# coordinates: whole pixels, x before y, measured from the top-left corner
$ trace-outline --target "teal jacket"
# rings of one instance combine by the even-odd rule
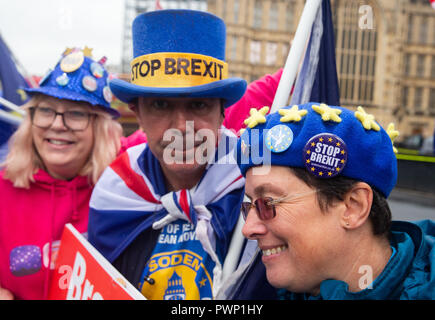
[[[321,283],[319,296],[313,296],[306,294],[297,294],[288,292],[284,290],[279,290],[278,295],[280,299],[300,300],[361,300],[374,299],[381,300],[394,299],[415,300],[419,299],[430,300],[435,299],[435,222],[431,220],[422,220],[424,221],[414,222],[394,221],[392,225],[392,233],[391,244],[394,253],[383,271],[374,281],[371,289],[368,288],[358,292],[349,292],[346,282],[335,280],[326,280]]]

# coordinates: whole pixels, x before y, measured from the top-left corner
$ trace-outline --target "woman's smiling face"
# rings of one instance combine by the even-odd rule
[[[70,179],[78,175],[88,160],[93,147],[93,117],[89,116],[89,122],[84,130],[77,131],[73,131],[66,127],[61,116],[57,115],[49,128],[44,129],[34,125],[32,127],[32,134],[34,145],[48,173],[55,178],[62,179]],[[86,103],[54,98],[55,97],[45,96],[34,106],[43,111],[49,108],[57,112],[62,113],[69,111],[76,111],[78,114],[83,113],[88,114],[90,108]]]
[[[259,198],[269,197],[276,199],[291,196],[289,200],[285,200],[275,205],[276,211],[276,216],[269,220],[260,220],[253,207],[250,211],[243,229],[243,233],[247,238],[257,240],[259,246],[263,253],[262,260],[265,266],[268,280],[274,287],[285,288],[293,292],[317,292],[321,282],[331,276],[328,272],[338,249],[337,245],[340,236],[338,220],[333,212],[323,212],[319,206],[315,191],[294,175],[288,167],[272,166],[270,172],[262,175],[254,174],[252,168],[247,172],[245,191],[247,196],[253,201]]]

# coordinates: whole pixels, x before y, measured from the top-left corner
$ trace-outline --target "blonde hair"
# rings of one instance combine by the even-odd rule
[[[32,129],[32,125],[30,117],[30,112],[27,112],[22,122],[15,133],[11,137],[9,141],[9,152],[4,163],[4,178],[13,182],[14,187],[26,188],[30,188],[30,183],[35,181],[33,176],[39,169],[44,168],[43,162],[38,153],[33,142]],[[89,178],[90,183],[95,184],[105,169],[117,156],[121,146],[122,126],[106,112],[94,109],[93,111],[96,115],[92,123],[94,132],[93,137],[93,147],[91,153],[87,162],[78,174]],[[21,108],[28,110],[29,107],[38,103],[45,96],[41,95],[36,95]]]

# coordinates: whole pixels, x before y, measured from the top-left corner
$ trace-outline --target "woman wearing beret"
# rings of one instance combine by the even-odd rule
[[[435,275],[433,268],[435,253],[435,223],[430,220],[413,223],[401,221],[391,221],[391,213],[386,200],[397,180],[397,165],[392,143],[398,133],[391,124],[386,131],[361,107],[355,112],[339,107],[310,103],[304,105],[288,107],[266,117],[249,118],[250,128],[243,133],[238,143],[238,163],[246,180],[245,194],[250,200],[243,203],[242,208],[246,221],[242,231],[247,238],[257,240],[262,262],[266,268],[267,279],[277,290],[281,299],[435,299]],[[253,263],[245,271],[229,298],[239,299],[243,297],[247,283],[256,276]]]
[[[122,128],[114,118],[119,116],[118,112],[110,107],[111,93],[107,85],[108,72],[104,69],[102,61],[98,62],[91,59],[87,50],[72,49],[65,52],[57,65],[41,82],[39,88],[27,89],[32,99],[22,107],[27,113],[10,142],[10,151],[5,161],[0,180],[0,273],[0,295],[4,298],[29,299],[41,299],[46,298],[50,274],[49,270],[53,268],[56,251],[64,225],[69,222],[82,233],[87,232],[89,201],[93,186],[106,167],[118,155]]]

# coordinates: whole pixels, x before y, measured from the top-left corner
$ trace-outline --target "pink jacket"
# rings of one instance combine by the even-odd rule
[[[56,180],[43,170],[39,170],[34,176],[36,182],[31,184],[30,189],[15,188],[10,181],[3,178],[3,170],[0,174],[0,286],[9,290],[13,293],[16,299],[43,299],[47,296],[50,273],[48,266],[54,267],[52,261],[55,256],[61,234],[66,223],[71,223],[82,233],[87,231],[89,201],[93,187],[88,182],[87,177],[79,176],[70,181]]]
[[[250,83],[243,97],[237,102],[225,110],[225,115],[224,126],[229,129],[233,129],[238,134],[239,130],[246,127],[243,122],[248,117],[250,109],[253,108],[259,109],[265,106],[271,107],[282,73],[283,69],[279,69],[274,75],[266,75],[259,79]]]

